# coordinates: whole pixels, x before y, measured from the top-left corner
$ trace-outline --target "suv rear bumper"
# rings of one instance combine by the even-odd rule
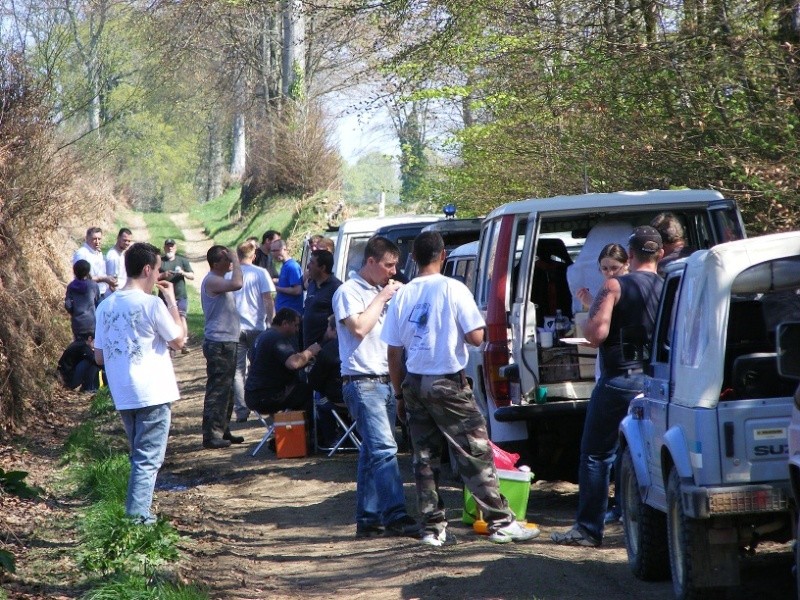
[[[763,484],[717,487],[703,487],[692,485],[681,485],[681,491],[684,511],[690,518],[709,518],[715,516],[758,513],[781,512],[788,510],[791,494],[789,480]]]
[[[494,417],[498,422],[505,422],[535,420],[543,418],[570,415],[581,416],[585,415],[589,401],[588,399],[576,400],[572,399],[564,400],[549,400],[541,404],[523,404],[500,407],[495,410]]]

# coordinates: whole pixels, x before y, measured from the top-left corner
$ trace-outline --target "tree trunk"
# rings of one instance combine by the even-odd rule
[[[305,63],[305,23],[303,11],[302,0],[282,0],[283,37],[282,58],[281,64],[282,78],[281,92],[283,97],[290,97],[298,100],[305,96],[303,78]]]
[[[220,129],[217,120],[212,120],[209,125],[208,132],[207,170],[206,177],[205,201],[209,201],[221,195],[224,190],[223,185],[223,180],[224,164]]]
[[[240,105],[234,116],[232,135],[232,148],[230,170],[229,174],[231,181],[241,182],[245,173],[246,165],[246,121],[243,109]],[[244,81],[244,76],[242,75],[235,81],[235,94],[238,103],[243,104],[246,93],[246,87]]]

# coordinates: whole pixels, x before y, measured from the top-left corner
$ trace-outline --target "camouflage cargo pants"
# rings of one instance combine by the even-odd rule
[[[499,492],[498,479],[484,419],[477,407],[470,387],[462,379],[462,374],[441,376],[417,375],[408,373],[402,385],[413,449],[413,463],[418,502],[424,528],[429,531],[440,533],[446,526],[445,510],[440,501],[438,490],[439,461],[442,450],[441,439],[443,435],[451,449],[459,474],[474,497],[491,532],[512,522],[514,518],[507,501]]]

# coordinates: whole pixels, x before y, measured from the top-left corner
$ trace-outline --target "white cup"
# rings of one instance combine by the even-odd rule
[[[540,329],[538,333],[540,346],[543,348],[551,348],[553,345],[553,332]]]

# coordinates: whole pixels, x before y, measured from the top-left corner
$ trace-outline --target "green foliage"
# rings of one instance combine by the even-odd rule
[[[180,536],[166,520],[160,519],[153,525],[142,525],[125,515],[124,508],[119,502],[103,500],[90,507],[81,524],[81,542],[78,557],[78,564],[86,570],[105,574],[115,572],[130,571],[150,575],[157,566],[179,559],[177,545]]]
[[[73,429],[67,437],[64,447],[63,460],[68,462],[107,458],[111,452],[107,439],[97,432],[95,423],[91,421],[87,421],[80,424]]]
[[[379,199],[381,191],[386,193],[386,199],[389,204],[399,201],[400,182],[398,178],[398,168],[391,157],[377,152],[372,152],[362,157],[353,165],[343,165],[343,194],[347,203],[376,203]]]
[[[186,136],[186,131],[170,121],[168,116],[144,110],[128,116],[117,126],[108,127],[106,141],[116,146],[116,170],[118,174],[118,183],[128,189],[136,208],[153,211],[178,210],[191,204],[195,198],[193,183],[195,174],[197,149],[200,140],[197,136]]]
[[[0,549],[0,573],[4,572],[13,573],[16,571],[15,564],[15,559],[14,554],[4,549]],[[0,589],[0,599],[4,598],[4,592]]]
[[[739,199],[749,228],[758,232],[794,227],[800,177],[797,130],[800,112],[796,40],[799,29],[784,16],[752,3],[734,1],[724,13],[700,7],[695,15],[656,2],[616,23],[601,4],[578,3],[579,9],[567,10],[557,3],[510,3],[499,0],[478,0],[462,4],[436,1],[386,7],[384,36],[395,57],[386,68],[418,86],[410,97],[449,101],[464,117],[464,127],[455,132],[449,148],[457,159],[439,170],[440,178],[432,178],[440,196],[486,210],[512,199],[582,192],[676,187],[716,187]],[[432,27],[441,13],[448,14],[447,26]],[[654,23],[670,21],[675,25],[661,30]]]
[[[176,584],[165,582],[158,582],[154,584],[150,579],[141,575],[131,574],[123,574],[114,577],[83,595],[81,600],[208,600],[209,596],[207,592],[197,586]]]
[[[112,397],[111,398],[110,388],[106,385],[97,390],[91,400],[89,411],[93,417],[100,417],[114,412],[115,408]]]
[[[4,494],[8,494],[27,499],[35,499],[40,497],[42,492],[41,488],[29,485],[24,481],[27,477],[29,473],[22,471],[6,471],[0,467],[0,495]]]
[[[117,453],[103,459],[89,462],[75,467],[75,475],[78,486],[78,493],[84,495],[94,501],[106,500],[123,504],[125,500],[130,472],[130,462],[126,454]]]

